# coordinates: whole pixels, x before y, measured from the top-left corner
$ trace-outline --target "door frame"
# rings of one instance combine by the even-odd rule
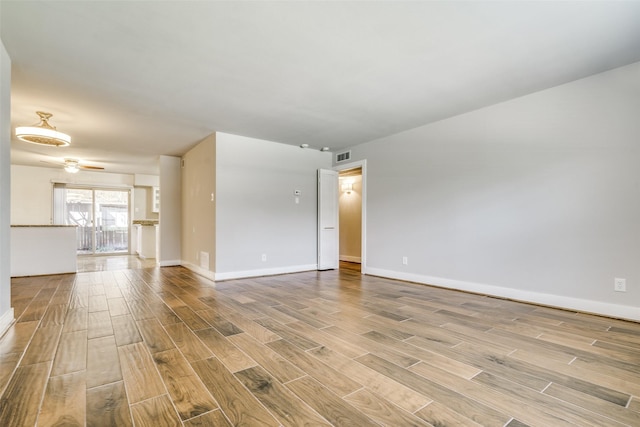
[[[366,234],[367,226],[366,228],[367,220],[366,222],[367,214],[367,160],[365,159],[344,164],[336,165],[332,169],[338,172],[351,169],[361,168],[362,172],[362,193],[361,198],[362,202],[361,235],[361,274],[368,274],[366,251]]]

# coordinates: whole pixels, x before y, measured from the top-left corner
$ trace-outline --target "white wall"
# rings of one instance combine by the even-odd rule
[[[160,172],[160,191],[159,240],[158,244],[159,250],[158,262],[161,266],[180,265],[181,259],[181,159],[177,157],[161,155],[159,160]]]
[[[10,109],[11,59],[0,40],[0,237],[0,337],[14,320],[10,297],[11,292],[10,275],[10,220],[11,216],[10,183],[11,179],[10,168],[10,142],[11,138]]]
[[[130,188],[133,184],[133,175],[102,172],[80,171],[75,174],[69,174],[61,168],[52,168],[17,165],[11,165],[11,223],[15,225],[46,225],[52,223],[52,190],[53,182],[57,182],[81,185],[91,185],[99,187],[110,187],[118,188],[125,187]]]
[[[331,154],[289,145],[226,134],[216,133],[216,279],[249,276],[316,269],[317,260],[317,169],[331,167]],[[294,190],[300,190],[299,204],[295,203]],[[262,262],[262,254],[266,254],[267,260]]]
[[[354,147],[353,160],[368,159],[367,242],[367,261],[370,273],[640,320],[640,148],[640,62],[631,65]],[[613,291],[614,277],[626,278],[628,291],[621,294]],[[408,256],[408,266],[402,266],[402,256]]]

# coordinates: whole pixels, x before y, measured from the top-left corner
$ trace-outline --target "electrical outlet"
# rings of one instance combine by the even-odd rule
[[[404,256],[403,256],[402,260],[402,264],[404,265],[408,265],[408,257]]]
[[[266,254],[262,254],[261,259],[262,262],[266,262],[267,260],[267,256]]]
[[[614,290],[618,292],[626,292],[626,279],[622,278],[615,278],[614,281]]]

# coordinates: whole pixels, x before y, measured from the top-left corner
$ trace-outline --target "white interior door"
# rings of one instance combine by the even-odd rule
[[[339,267],[338,202],[338,171],[319,169],[318,172],[318,270],[336,269]]]

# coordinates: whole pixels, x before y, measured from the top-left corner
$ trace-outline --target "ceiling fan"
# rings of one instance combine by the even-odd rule
[[[81,164],[79,159],[65,158],[63,163],[54,163],[64,167],[64,171],[71,173],[77,173],[80,169],[84,170],[88,170],[99,171],[104,170],[104,167],[96,166]],[[44,163],[51,163],[53,162],[41,161]]]

